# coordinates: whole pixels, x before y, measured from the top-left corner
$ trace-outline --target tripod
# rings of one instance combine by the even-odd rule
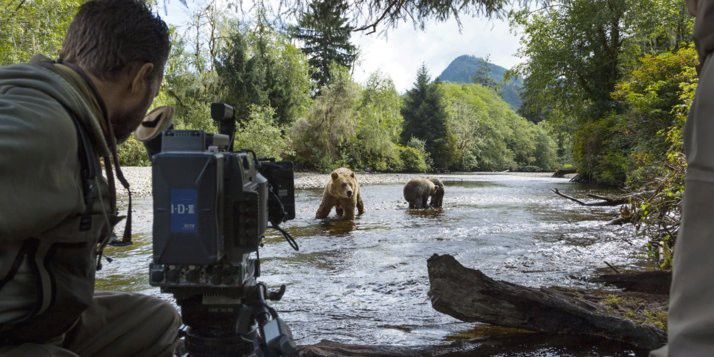
[[[187,327],[185,334],[186,355],[192,357],[204,357],[213,356],[222,357],[249,356],[264,357],[297,355],[297,350],[289,328],[278,316],[277,312],[266,303],[266,294],[270,300],[280,300],[285,290],[284,286],[277,292],[268,293],[264,284],[260,283],[253,286],[243,288],[242,298],[231,297],[230,291],[214,289],[206,293],[184,297],[176,296],[184,323]]]

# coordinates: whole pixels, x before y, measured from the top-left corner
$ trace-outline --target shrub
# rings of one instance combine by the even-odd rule
[[[250,113],[248,119],[244,122],[240,123],[235,136],[235,149],[249,149],[254,151],[259,158],[267,157],[281,159],[291,154],[289,139],[284,136],[280,127],[275,123],[274,118],[275,112],[272,108],[252,105],[248,108]]]
[[[150,166],[151,164],[143,144],[137,140],[136,140],[132,134],[127,141],[117,147],[117,153],[119,156],[120,164],[123,166]]]
[[[422,173],[428,171],[429,167],[426,163],[425,156],[424,152],[412,147],[404,146],[399,146],[400,153],[400,157],[403,164],[403,170],[406,172],[415,172]]]

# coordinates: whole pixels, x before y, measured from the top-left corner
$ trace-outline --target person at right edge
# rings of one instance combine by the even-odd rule
[[[120,170],[116,148],[140,123],[159,90],[170,47],[167,25],[141,0],[92,0],[83,4],[70,25],[58,61],[35,55],[29,63],[0,67],[0,356],[172,356],[181,320],[171,303],[147,295],[113,292],[95,292],[95,271],[101,267],[102,251],[119,220],[114,175],[127,190],[129,186]],[[131,193],[124,237],[130,237]]]
[[[714,0],[686,0],[686,4],[691,15],[696,17],[695,22],[694,38],[700,59],[699,82],[684,130],[684,147],[688,165],[685,181],[682,218],[674,252],[673,273],[670,294],[668,324],[668,344],[661,348],[650,353],[652,357],[677,356],[697,357],[702,356],[714,356],[714,153],[714,64],[712,58],[714,47]]]

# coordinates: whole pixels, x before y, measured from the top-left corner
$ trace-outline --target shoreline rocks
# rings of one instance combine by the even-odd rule
[[[450,177],[456,180],[462,180],[464,175],[454,174],[401,173],[358,173],[356,174],[361,185],[392,184],[404,184],[413,178],[424,177],[436,177],[444,181],[449,181]],[[133,197],[149,197],[151,194],[151,167],[123,167],[122,170],[130,185]],[[329,174],[313,172],[295,172],[295,189],[323,189],[329,179]],[[468,174],[489,175],[507,175],[549,178],[553,173],[544,173],[498,172],[499,173],[488,172],[468,173]],[[126,197],[127,193],[117,181],[117,186],[118,196],[122,198]]]

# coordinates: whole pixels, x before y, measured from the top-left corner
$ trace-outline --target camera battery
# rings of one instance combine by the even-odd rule
[[[154,155],[152,170],[152,185],[154,201],[153,244],[154,262],[161,264],[195,264],[200,265],[217,263],[223,256],[222,221],[222,210],[221,197],[223,190],[223,154],[210,152],[167,152]]]

